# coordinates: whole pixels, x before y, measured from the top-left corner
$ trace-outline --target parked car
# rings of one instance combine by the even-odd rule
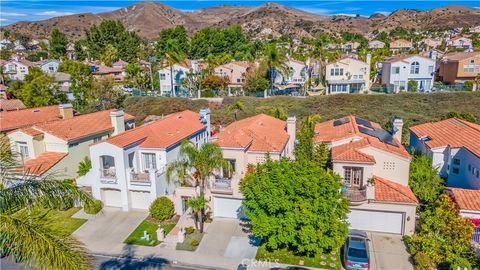
[[[351,229],[344,247],[344,254],[343,252],[344,263],[346,270],[369,270],[370,266],[368,237],[366,232],[358,230]]]

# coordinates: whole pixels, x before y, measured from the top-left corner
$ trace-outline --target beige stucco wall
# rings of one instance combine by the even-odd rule
[[[410,160],[372,147],[368,147],[360,150],[362,152],[374,156],[376,162],[373,166],[373,174],[380,177],[387,179],[406,186],[408,185]]]
[[[343,179],[344,177],[345,167],[359,167],[363,168],[363,177],[362,181],[363,181],[362,185],[366,185],[368,180],[372,178],[373,176],[373,164],[362,163],[354,162],[334,162],[333,165],[333,171],[340,175]]]
[[[41,140],[42,137],[40,136],[36,139],[29,135],[17,130],[11,133],[7,134],[8,139],[9,137],[10,144],[13,150],[18,153],[20,152],[19,146],[18,146],[17,142],[25,142],[28,148],[29,156],[30,159],[35,158],[44,151],[44,147],[42,147],[43,144]]]

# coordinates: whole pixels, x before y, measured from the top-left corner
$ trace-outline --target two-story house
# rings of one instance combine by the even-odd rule
[[[405,235],[412,235],[415,229],[415,213],[418,202],[408,185],[409,175],[409,169],[411,158],[407,151],[400,143],[403,123],[400,119],[396,119],[393,123],[394,130],[393,134],[383,130],[379,124],[354,116],[347,116],[339,119],[335,119],[317,124],[315,128],[314,143],[324,143],[331,148],[331,161],[333,165],[333,170],[342,177],[344,184],[342,190],[351,203],[348,219],[351,228],[363,230]]]
[[[286,122],[264,114],[260,114],[255,116],[247,118],[234,122],[219,132],[217,136],[212,139],[221,148],[223,157],[227,161],[227,165],[220,172],[209,184],[209,191],[211,198],[211,207],[213,210],[213,217],[243,218],[242,202],[243,196],[239,189],[239,182],[246,174],[249,166],[264,162],[267,155],[273,160],[277,160],[283,157],[294,158],[294,145],[296,137],[296,117],[289,117]]]
[[[73,117],[73,107],[69,104],[62,104],[59,109],[63,119],[49,122],[36,124],[32,126],[18,129],[7,134],[11,144],[12,148],[18,152],[22,162],[24,171],[40,176],[52,174],[62,178],[73,179],[77,177],[78,164],[85,158],[89,156],[89,145],[112,135],[118,134],[129,128],[134,126],[134,117],[123,112],[124,111],[107,110]]]
[[[84,177],[77,179],[77,185],[91,188],[92,196],[103,201],[105,206],[120,207],[125,211],[132,209],[148,209],[152,201],[161,196],[167,196],[174,201],[176,211],[181,214],[185,209],[185,203],[187,198],[195,195],[195,188],[190,186],[182,187],[177,179],[168,180],[166,174],[166,168],[170,164],[181,159],[180,152],[180,145],[185,140],[189,140],[198,147],[209,141],[210,133],[210,112],[207,108],[198,113],[187,111],[178,112],[104,140],[91,145],[90,152],[92,168]]]
[[[303,85],[307,77],[307,66],[304,62],[293,59],[289,59],[285,63],[287,70],[282,72],[276,71],[274,83],[278,84],[289,85]]]
[[[26,75],[27,75],[30,67],[34,66],[34,63],[31,62],[25,59],[17,59],[19,60],[15,60],[7,61],[3,66],[3,73],[11,79],[16,80],[24,80]]]
[[[183,85],[183,81],[189,73],[197,74],[201,72],[200,67],[200,62],[197,60],[185,60],[172,66],[164,67],[158,71],[160,86],[160,90],[162,95],[171,95],[176,96],[176,94],[183,90],[185,90],[185,86]],[[173,82],[173,88],[172,85],[172,80]]]
[[[0,133],[7,133],[14,130],[21,128],[25,128],[33,126],[33,125],[43,123],[60,120],[65,114],[61,112],[63,108],[57,105],[50,105],[52,106],[47,106],[8,111],[4,111],[0,112]],[[74,113],[73,117],[76,117]]]
[[[232,62],[218,66],[214,68],[214,74],[220,77],[227,77],[229,82],[227,86],[229,89],[229,93],[233,89],[242,89],[246,81],[247,73],[258,66],[258,63],[254,62],[244,61],[232,61]]]
[[[396,55],[398,56],[391,57],[385,60],[382,64],[382,73],[381,82],[389,88],[394,90],[395,92],[402,91],[408,91],[408,81],[417,81],[417,91],[430,91],[433,86],[435,71],[435,59],[433,59],[418,55]]]
[[[447,40],[447,46],[450,46],[456,48],[462,48],[467,49],[472,47],[472,39],[466,37],[460,36],[458,37],[457,37]]]
[[[444,55],[442,59],[439,62],[439,75],[442,79],[443,82],[452,84],[464,82],[468,80],[474,80],[480,73],[480,52],[461,52],[457,53],[451,53]]]
[[[412,41],[410,41],[403,39],[396,39],[398,40],[394,40],[389,43],[389,47],[391,52],[394,53],[401,51],[408,51],[412,49],[413,48],[413,44]]]
[[[429,48],[433,48],[433,49],[438,47],[441,46],[442,42],[442,39],[438,38],[432,38],[428,37],[430,38],[426,38],[422,40],[421,39],[421,44],[423,44],[425,45]]]
[[[385,43],[381,41],[377,40],[373,40],[368,42],[368,48],[371,49],[383,49],[385,47]]]
[[[51,59],[41,61],[33,63],[42,70],[42,72],[49,74],[57,72],[57,71],[60,64],[59,60]]]
[[[362,93],[368,91],[370,87],[370,65],[371,57],[369,53],[367,56],[366,63],[352,56],[348,55],[341,58],[334,62],[327,64],[325,72],[326,76],[327,88],[326,94],[353,93]]]
[[[417,125],[410,128],[410,147],[414,148],[417,152],[432,156],[433,167],[437,168],[441,177],[447,179],[447,186],[454,187],[480,190],[480,125],[472,123],[456,118],[451,118],[442,121]]]

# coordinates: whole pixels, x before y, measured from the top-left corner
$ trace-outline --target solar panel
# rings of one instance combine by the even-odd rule
[[[371,122],[361,118],[355,117],[355,119],[358,125],[362,125],[366,127],[372,128],[373,130],[373,127],[371,123]]]
[[[339,126],[350,122],[350,119],[348,117],[344,117],[344,118],[336,120],[333,122],[333,126]]]
[[[363,126],[358,126],[360,132],[374,137],[377,137],[375,131],[371,129],[367,128]]]
[[[363,126],[359,126],[359,131],[370,136],[378,138],[381,141],[388,144],[399,147],[398,146],[398,143],[394,140],[393,136],[388,132],[382,129],[375,129],[377,128],[371,129],[367,128]]]

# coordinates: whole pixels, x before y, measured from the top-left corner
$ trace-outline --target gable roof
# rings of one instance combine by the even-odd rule
[[[480,158],[480,125],[472,123],[456,118],[448,119],[432,123],[427,123],[414,126],[410,128],[410,131],[414,133],[418,138],[423,138],[428,136],[429,140],[425,140],[425,144],[431,149],[449,146],[453,148],[457,148],[464,147]]]
[[[458,206],[460,210],[469,210],[480,211],[480,190],[465,189],[459,188],[449,188],[451,187],[445,189],[449,192],[455,201]]]
[[[60,113],[58,105],[53,105],[49,106],[40,107],[4,112],[0,112],[0,132],[7,132],[19,128],[32,126],[36,124],[41,123],[59,120],[60,118]]]
[[[232,123],[219,133],[215,142],[215,143],[221,147],[230,148],[248,148],[249,151],[268,152],[282,152],[288,141],[289,137],[286,130],[286,122],[265,114],[258,114],[258,115],[243,119]]]
[[[431,61],[434,62],[434,60],[432,59],[418,54],[414,55],[402,54],[403,55],[398,55],[390,57],[386,59],[385,59],[384,63],[404,62],[408,62],[406,60],[413,57],[418,57],[426,59]]]
[[[411,189],[408,187],[374,175],[373,177],[374,185],[375,201],[382,202],[391,202],[402,203],[419,204],[418,200],[415,196]]]
[[[56,152],[44,152],[38,156],[34,159],[26,160],[24,164],[21,168],[25,171],[31,174],[38,175],[42,175],[50,169],[65,157],[66,157],[68,153]]]
[[[443,56],[442,60],[446,60],[454,62],[460,61],[466,59],[473,57],[480,57],[480,52],[476,51],[478,52],[465,52],[449,53]]]
[[[112,129],[112,125],[110,113],[116,110],[112,109],[77,116],[72,118],[35,125],[33,128],[40,131],[47,133],[66,141],[70,141],[88,136],[108,131]],[[126,121],[134,119],[132,115],[125,113],[124,116],[124,120]]]
[[[0,99],[0,111],[9,111],[16,110],[25,109],[26,107],[21,100],[17,99],[2,99],[4,98]]]
[[[145,148],[159,148],[164,149],[177,143],[206,128],[200,121],[199,114],[188,110],[169,115],[143,126],[132,129],[97,143],[105,142],[123,148],[138,142],[140,147]]]

